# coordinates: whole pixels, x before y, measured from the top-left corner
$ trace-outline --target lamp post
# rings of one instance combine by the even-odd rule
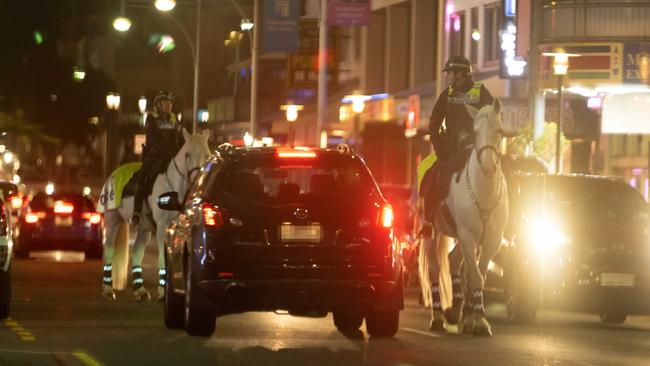
[[[116,93],[108,93],[106,96],[106,104],[108,111],[106,125],[106,131],[105,154],[104,173],[105,177],[113,167],[114,161],[113,162],[114,150],[114,142],[115,138],[114,133],[119,113],[120,102],[121,100],[120,95]]]
[[[544,56],[553,56],[553,63],[554,73],[557,77],[558,85],[558,116],[556,136],[556,146],[555,173],[559,175],[562,171],[561,166],[561,154],[562,150],[561,145],[561,135],[563,127],[563,89],[564,75],[568,74],[569,62],[569,57],[576,57],[580,55],[576,54],[569,54],[560,49],[557,52],[543,53]]]
[[[294,146],[295,138],[295,131],[294,124],[298,117],[298,112],[304,109],[304,105],[296,105],[290,102],[285,105],[281,105],[280,109],[286,111],[286,115],[285,116],[287,121],[289,125],[289,142],[290,146]]]

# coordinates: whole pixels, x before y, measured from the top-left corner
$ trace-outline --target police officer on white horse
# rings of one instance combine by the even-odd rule
[[[440,207],[441,202],[447,197],[453,172],[459,170],[465,164],[466,156],[462,151],[470,152],[466,148],[474,143],[474,121],[464,106],[469,105],[478,109],[493,102],[493,98],[488,90],[482,83],[473,81],[471,62],[463,56],[454,56],[448,60],[443,70],[446,74],[446,79],[448,86],[440,95],[434,107],[429,124],[430,139],[438,159],[424,177],[420,191],[420,195],[424,200],[424,207],[425,223],[421,233],[427,236],[432,236],[434,216]],[[458,320],[463,296],[460,276],[452,274],[453,315],[446,316],[449,322],[453,324]],[[439,282],[435,281],[432,285],[432,297],[433,310],[442,311]],[[459,249],[455,248],[456,255],[460,256]]]

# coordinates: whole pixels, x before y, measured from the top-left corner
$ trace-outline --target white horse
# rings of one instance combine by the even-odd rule
[[[485,316],[483,297],[483,288],[489,262],[499,250],[508,219],[508,198],[506,182],[501,166],[501,157],[498,147],[504,132],[500,113],[502,104],[496,98],[493,103],[478,110],[467,105],[468,111],[474,120],[475,143],[463,169],[453,175],[448,197],[443,202],[448,208],[453,223],[448,222],[441,209],[436,212],[434,226],[434,238],[424,238],[420,254],[420,276],[425,304],[432,307],[431,330],[444,330],[445,315],[450,315],[447,311],[443,314],[442,307],[449,304],[447,278],[450,268],[447,255],[448,236],[457,238],[464,263],[464,267],[467,278],[465,282],[464,297],[465,304],[463,308],[459,328],[460,332],[486,336],[492,335],[491,327]],[[460,302],[453,301],[452,313],[459,314]],[[461,263],[457,262],[450,267],[457,271]],[[461,277],[456,277],[459,289]]]
[[[165,281],[164,243],[167,228],[178,213],[159,209],[157,205],[157,197],[163,193],[173,191],[178,192],[180,198],[184,197],[194,176],[209,156],[210,152],[207,141],[209,135],[208,130],[190,135],[187,131],[183,130],[185,143],[169,164],[165,172],[157,177],[154,183],[152,193],[145,199],[151,211],[151,217],[147,214],[141,214],[141,219],[136,228],[136,235],[132,253],[132,272],[134,295],[138,301],[150,301],[150,295],[143,285],[142,264],[145,248],[150,239],[151,234],[155,229],[158,248],[158,265],[159,271],[158,300],[163,300]],[[115,290],[121,290],[126,286],[128,259],[128,239],[129,225],[134,213],[134,196],[123,197],[119,208],[106,211],[104,215],[106,234],[103,253],[104,271],[102,296],[107,299],[116,300]]]

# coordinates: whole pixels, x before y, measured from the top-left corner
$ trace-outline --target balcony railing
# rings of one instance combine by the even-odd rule
[[[562,41],[582,41],[586,40],[601,41],[614,41],[650,39],[650,2],[643,0],[544,0],[543,11],[542,38],[543,42]]]

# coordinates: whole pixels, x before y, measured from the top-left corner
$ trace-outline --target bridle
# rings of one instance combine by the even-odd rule
[[[190,169],[184,174],[180,169],[176,161],[176,157],[174,157],[173,161],[173,165],[178,174],[184,179],[186,183],[190,184],[192,179],[192,174],[196,172],[200,171],[200,167],[195,167],[191,169]],[[187,169],[187,165],[188,153],[186,153],[184,158],[185,160],[185,166]]]
[[[474,139],[474,150],[476,153],[476,158],[480,168],[484,175],[490,179],[494,178],[496,173],[496,169],[494,172],[489,172],[484,168],[482,159],[481,158],[483,152],[488,151],[492,151],[497,157],[497,165],[499,165],[503,156],[495,145],[487,144],[477,149],[476,138],[476,133]],[[501,127],[498,131],[499,136],[503,136],[503,130]]]

